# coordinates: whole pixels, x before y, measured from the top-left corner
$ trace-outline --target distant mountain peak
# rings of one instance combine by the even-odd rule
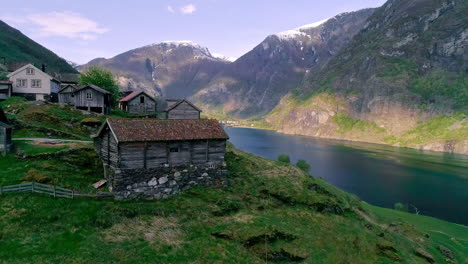
[[[305,31],[314,28],[318,27],[326,22],[332,18],[328,18],[323,20],[308,24],[301,26],[291,30],[284,31],[274,34],[276,36],[282,40],[287,40],[294,39],[298,37],[310,37]]]

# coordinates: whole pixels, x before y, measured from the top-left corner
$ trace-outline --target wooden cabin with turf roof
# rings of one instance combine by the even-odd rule
[[[78,88],[74,93],[75,101],[75,108],[80,110],[84,110],[89,112],[93,112],[101,114],[110,114],[111,110],[111,98],[112,94],[108,91],[95,85],[91,84],[88,84]]]
[[[0,110],[0,155],[6,155],[6,154],[11,152],[12,150],[12,126],[10,125],[6,116],[1,107]]]
[[[176,100],[172,99],[168,99],[167,101],[166,99],[167,104],[167,108],[165,110],[167,119],[176,119],[181,120],[188,119],[186,120],[193,119],[200,119],[200,115],[202,111],[202,110],[197,107],[186,99]]]
[[[223,128],[217,120],[204,119],[190,120],[126,119],[107,119],[94,138],[95,149],[103,163],[105,171],[105,177],[117,198],[122,199],[156,198],[166,198],[182,190],[197,185],[225,185],[227,172],[225,162],[226,142],[228,137]]]
[[[155,99],[143,91],[135,91],[122,98],[119,102],[119,108],[123,111],[135,115],[140,115],[144,116],[155,115],[157,114],[157,103]]]
[[[78,88],[74,85],[70,85],[70,84],[63,87],[62,88],[58,93],[58,98],[59,104],[66,105],[74,106],[75,104],[75,93]]]

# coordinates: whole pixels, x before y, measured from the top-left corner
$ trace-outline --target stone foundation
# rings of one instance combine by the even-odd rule
[[[194,186],[223,186],[227,185],[227,174],[226,163],[216,165],[200,165],[172,166],[166,165],[159,168],[149,169],[116,169],[109,167],[105,167],[105,175],[116,199],[121,200],[154,199],[165,199],[179,193],[180,191],[188,189]]]

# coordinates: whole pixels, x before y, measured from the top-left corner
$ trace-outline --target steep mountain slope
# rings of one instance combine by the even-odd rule
[[[40,67],[44,62],[47,66],[47,70],[52,72],[73,73],[77,73],[77,71],[64,60],[49,50],[29,38],[20,32],[2,21],[0,21],[0,58],[4,57],[7,63],[14,62],[31,62]]]
[[[98,58],[91,61],[85,65],[78,67],[79,70],[83,70],[91,66],[98,66],[106,68],[112,71],[118,78],[120,85],[129,89],[142,89],[153,94],[171,98],[175,97],[179,98],[191,96],[200,89],[206,86],[213,76],[225,67],[229,62],[225,60],[214,57],[207,48],[202,47],[192,42],[186,41],[179,42],[164,42],[150,45],[132,50],[118,55],[110,59]]]
[[[312,75],[342,48],[349,43],[353,36],[363,28],[366,20],[373,13],[374,9],[365,9],[356,12],[344,13],[330,19],[291,30],[268,36],[262,43],[227,67],[213,79],[206,88],[201,90],[194,96],[194,100],[202,104],[206,108],[227,114],[243,117],[259,116],[272,110],[283,96],[301,83],[305,75]]]
[[[316,74],[308,77],[299,88],[282,99],[281,103],[268,115],[267,120],[278,130],[289,133],[366,141],[453,152],[468,153],[468,120],[466,114],[468,107],[468,19],[468,2],[463,0],[417,0],[413,1],[390,0],[369,18],[366,28],[355,36],[352,42],[335,56],[327,65]]]

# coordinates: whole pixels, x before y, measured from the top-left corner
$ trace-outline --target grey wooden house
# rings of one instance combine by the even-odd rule
[[[135,91],[122,98],[119,102],[119,108],[124,111],[130,114],[139,115],[155,115],[157,112],[157,104],[155,99],[143,91]]]
[[[181,120],[186,119],[200,119],[200,115],[202,111],[202,110],[197,107],[186,99],[179,100],[175,100],[169,99],[170,100],[166,100],[167,104],[167,108],[165,110],[167,119],[177,119]]]
[[[74,92],[75,102],[75,108],[82,110],[104,114],[109,114],[111,111],[111,98],[112,94],[108,91],[95,85],[89,84],[79,88]]]
[[[8,99],[10,96],[11,98],[12,90],[12,82],[10,81],[4,81],[0,80],[0,101],[2,101]]]
[[[75,92],[78,88],[74,85],[65,85],[58,93],[58,98],[59,104],[75,106]]]
[[[10,152],[12,151],[12,127],[9,123],[2,109],[0,107],[0,155],[5,155]]]
[[[166,192],[174,195],[180,188],[195,185],[209,185],[217,181],[223,181],[226,173],[224,168],[227,134],[217,120],[202,119],[198,120],[118,119],[108,119],[94,137],[95,148],[105,167],[106,177],[114,191],[129,193],[138,192],[146,188],[137,188],[140,184],[146,186],[150,195],[160,195],[161,191],[158,186],[163,185]]]

